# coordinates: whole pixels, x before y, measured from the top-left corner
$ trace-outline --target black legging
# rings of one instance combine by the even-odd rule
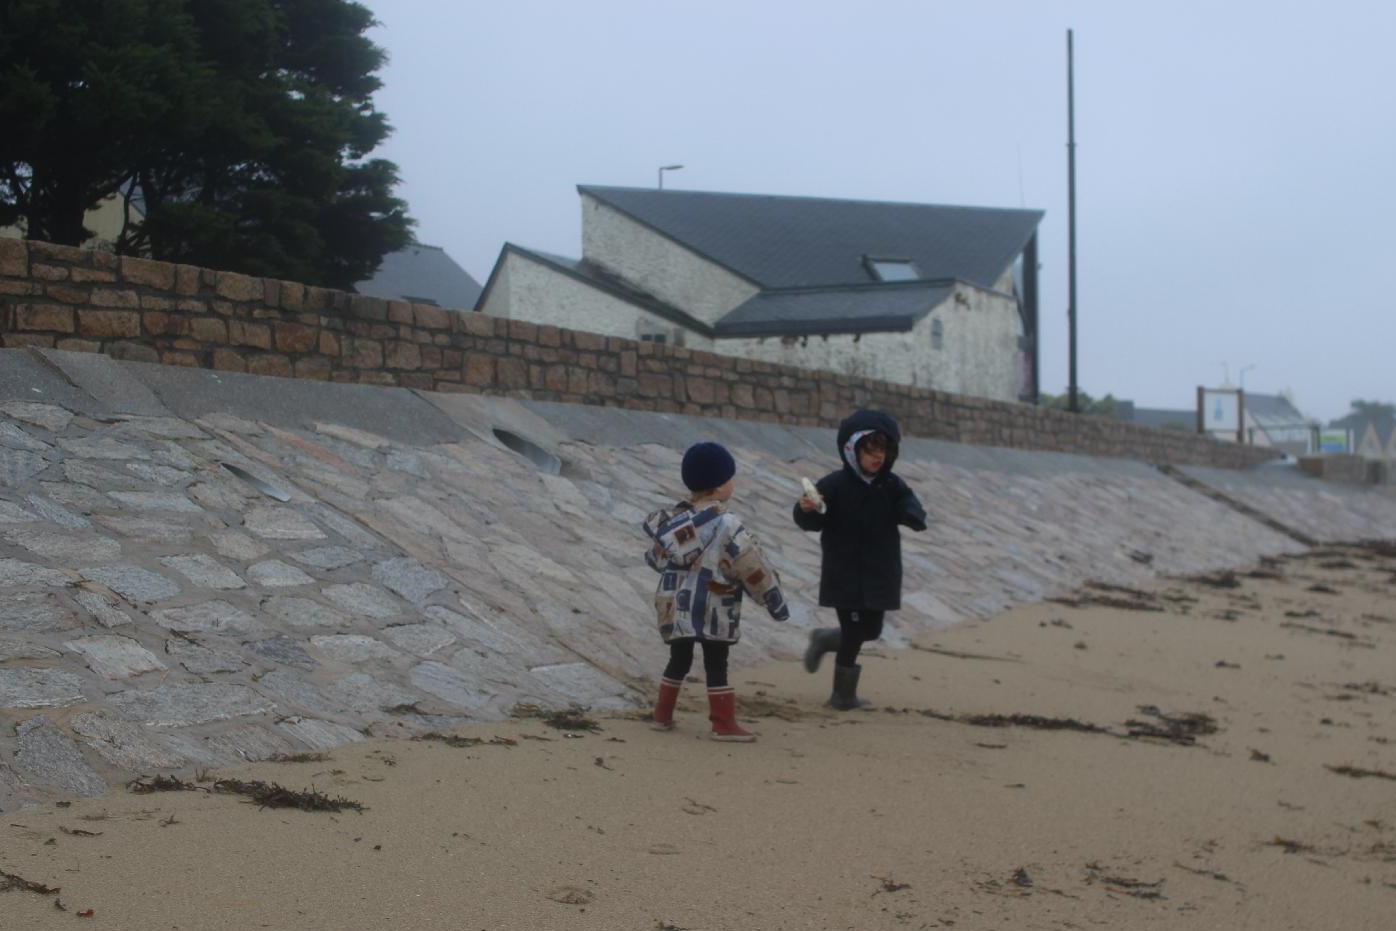
[[[681,683],[692,667],[695,643],[701,642],[703,649],[703,661],[708,689],[728,686],[728,656],[731,644],[724,642],[688,638],[670,641],[670,659],[663,673],[664,677]]]
[[[840,627],[840,644],[836,654],[836,663],[841,666],[854,666],[863,643],[877,639],[881,636],[885,611],[877,611],[837,609],[836,613]]]

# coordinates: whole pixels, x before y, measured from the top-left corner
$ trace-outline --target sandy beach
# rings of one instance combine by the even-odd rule
[[[639,716],[584,715],[566,730],[529,716],[451,731],[456,740],[369,741],[306,759],[200,773],[191,791],[128,792],[5,815],[0,830],[0,926],[9,931],[90,926],[126,929],[660,929],[1146,928],[1385,929],[1396,909],[1396,556],[1356,547],[1329,547],[1229,574],[1158,581],[1140,590],[1094,588],[924,637],[909,650],[872,649],[863,665],[868,710],[840,715],[827,710],[828,667],[812,677],[791,661],[736,670],[740,717],[761,735],[754,745],[709,742],[701,683],[689,683],[674,733],[653,732]],[[264,807],[214,789],[216,780],[254,780],[355,802],[364,809],[330,812]]]

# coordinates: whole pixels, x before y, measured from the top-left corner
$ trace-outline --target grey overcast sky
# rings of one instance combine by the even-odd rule
[[[370,35],[391,55],[376,102],[396,132],[375,154],[397,162],[420,242],[442,246],[483,284],[505,241],[564,255],[580,256],[579,183],[652,187],[660,165],[684,164],[664,177],[666,188],[1040,209],[1042,389],[1061,393],[1068,381],[1066,31],[1074,29],[1077,166],[1078,378],[1081,389],[1155,407],[1191,408],[1197,386],[1242,382],[1252,392],[1292,390],[1301,411],[1324,420],[1343,415],[1354,398],[1396,401],[1396,308],[1391,279],[1396,242],[1396,4],[1385,0],[1177,0],[1171,3],[978,0],[856,3],[845,0],[711,0],[689,3],[636,0],[362,0],[381,23]]]

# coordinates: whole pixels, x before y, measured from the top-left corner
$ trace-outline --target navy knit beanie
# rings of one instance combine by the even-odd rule
[[[724,484],[735,475],[736,467],[735,462],[729,451],[720,444],[713,442],[701,442],[691,446],[685,453],[682,461],[681,474],[684,485],[691,491],[699,492],[714,489]]]

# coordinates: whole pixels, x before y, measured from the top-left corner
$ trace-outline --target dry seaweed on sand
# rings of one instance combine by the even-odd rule
[[[1392,780],[1396,780],[1396,774],[1386,772],[1382,770],[1360,768],[1349,765],[1335,766],[1325,764],[1325,768],[1334,773],[1355,778],[1362,778],[1371,777]]]
[[[1354,692],[1382,696],[1387,696],[1392,694],[1391,690],[1385,687],[1381,683],[1370,680],[1365,682],[1355,683],[1344,683],[1339,686],[1343,689]]]
[[[213,787],[215,792],[245,796],[261,808],[296,808],[301,810],[335,812],[347,810],[361,812],[366,809],[361,803],[340,797],[332,798],[312,788],[308,790],[291,790],[274,783],[259,781],[245,781],[228,779],[215,782]]]
[[[994,727],[1002,727],[1015,726],[1046,730],[1066,730],[1090,733],[1108,733],[1108,729],[1071,718],[1053,718],[1037,715],[1015,713],[1006,715],[998,714],[986,714],[961,716],[958,720],[977,726]]]
[[[1018,713],[1006,714],[972,714],[956,715],[934,711],[933,709],[924,709],[919,711],[921,715],[947,721],[983,727],[1025,727],[1046,730],[1067,730],[1088,733],[1111,733],[1107,728],[1069,718],[1050,718],[1044,716]]]
[[[1312,846],[1301,842],[1277,836],[1267,845],[1281,847],[1285,853],[1289,853],[1308,852],[1314,849]]]
[[[1355,542],[1354,547],[1368,551],[1379,556],[1396,558],[1396,540],[1389,540],[1373,539]]]
[[[279,763],[300,763],[325,762],[331,759],[328,753],[322,752],[304,752],[300,753],[279,753],[268,758],[268,762]]]
[[[439,732],[431,732],[412,737],[413,741],[434,741],[443,743],[450,747],[461,748],[466,748],[478,746],[484,743],[484,739],[477,737],[468,737],[444,734]]]
[[[1234,571],[1228,570],[1223,570],[1215,572],[1200,574],[1188,577],[1189,581],[1209,587],[1230,589],[1239,587],[1241,583]]]
[[[1161,712],[1155,705],[1138,706],[1139,713],[1157,719],[1153,721],[1130,719],[1126,721],[1129,736],[1162,739],[1177,743],[1190,745],[1195,743],[1198,736],[1214,734],[1218,729],[1215,719],[1205,713],[1193,712],[1171,715]]]
[[[598,732],[602,729],[598,722],[586,716],[587,707],[574,705],[564,710],[547,710],[533,704],[519,703],[510,708],[510,716],[521,718],[536,718],[546,725],[561,730]]]
[[[582,730],[598,732],[602,729],[597,721],[587,718],[582,709],[569,709],[551,712],[541,716],[542,722],[551,727],[562,730]]]
[[[127,784],[127,789],[134,794],[152,794],[156,792],[179,791],[201,791],[201,787],[193,783],[184,781],[174,776],[157,775],[149,780],[137,779]]]
[[[1192,867],[1177,861],[1173,861],[1175,867],[1196,875],[1202,876],[1224,882],[1235,882],[1225,874],[1220,872]]]
[[[988,878],[976,881],[975,885],[980,891],[998,896],[1024,898],[1032,896],[1035,890],[1035,882],[1025,867],[1018,867],[1006,881],[998,878]],[[1066,895],[1059,890],[1050,889],[1045,890],[1059,895]]]
[[[0,892],[13,890],[33,892],[40,894],[56,894],[61,891],[61,887],[49,887],[42,884],[5,871],[0,869]]]
[[[518,745],[516,740],[497,736],[489,739],[445,734],[440,732],[429,732],[412,738],[416,741],[435,741],[444,743],[448,746],[458,748],[466,748],[484,745],[512,747]]]
[[[1140,590],[1096,581],[1089,581],[1072,596],[1057,596],[1044,599],[1050,602],[1078,608],[1094,606],[1131,610],[1162,612],[1166,610],[1158,602],[1158,596]]]
[[[1095,861],[1086,864],[1087,872],[1086,883],[1100,882],[1110,891],[1117,892],[1143,899],[1163,899],[1162,889],[1164,880],[1150,882],[1104,872],[1103,868]]]
[[[1279,626],[1287,628],[1339,638],[1351,642],[1353,646],[1359,646],[1367,648],[1374,648],[1374,644],[1362,641],[1357,635],[1350,632],[1333,629],[1326,629],[1293,622],[1284,622]]]
[[[899,883],[888,877],[874,876],[872,878],[879,880],[880,888],[874,891],[871,895],[875,896],[880,893],[894,893],[911,887],[910,883]]]

